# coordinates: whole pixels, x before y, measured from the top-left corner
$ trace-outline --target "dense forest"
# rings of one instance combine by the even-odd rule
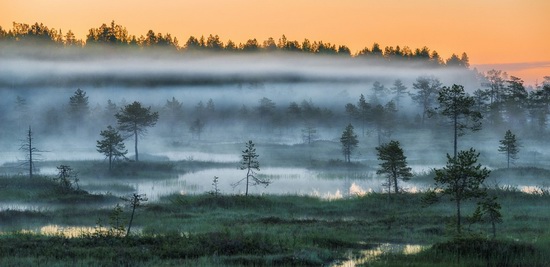
[[[366,47],[354,53],[345,45],[339,45],[318,41],[311,41],[306,38],[301,42],[294,40],[289,40],[283,35],[277,40],[271,37],[263,41],[259,41],[255,38],[248,40],[244,43],[237,44],[230,40],[224,43],[218,35],[201,36],[200,38],[190,36],[186,42],[182,44],[170,34],[155,33],[152,29],[144,35],[138,36],[129,34],[127,28],[112,21],[110,24],[103,24],[98,28],[90,28],[85,40],[76,39],[74,34],[70,29],[64,34],[59,30],[37,23],[31,25],[27,24],[14,22],[12,28],[7,30],[0,28],[0,42],[11,43],[19,45],[30,45],[35,44],[65,47],[78,47],[93,48],[98,46],[136,48],[142,49],[151,48],[162,48],[185,52],[274,52],[278,51],[328,55],[336,55],[359,58],[383,59],[387,61],[412,61],[426,62],[434,66],[469,67],[469,59],[466,53],[462,53],[461,56],[454,54],[445,59],[440,56],[436,50],[432,51],[427,47],[413,49],[406,46],[389,46],[382,48],[378,43],[374,43],[370,48]]]

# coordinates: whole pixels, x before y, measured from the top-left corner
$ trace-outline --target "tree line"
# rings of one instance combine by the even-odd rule
[[[533,90],[528,91],[519,78],[514,77],[498,80],[489,72],[485,79],[485,87],[466,94],[464,88],[445,87],[438,78],[431,76],[420,76],[412,84],[411,89],[397,78],[390,87],[377,81],[357,97],[357,101],[342,105],[321,106],[312,100],[292,101],[285,103],[278,103],[267,97],[260,97],[255,104],[217,103],[212,99],[190,103],[173,97],[165,101],[164,105],[153,106],[152,110],[158,113],[158,123],[162,126],[162,133],[169,137],[180,136],[185,132],[190,133],[194,139],[200,140],[215,127],[231,127],[236,122],[245,127],[246,131],[260,133],[289,132],[298,127],[305,143],[310,143],[319,138],[320,129],[345,126],[350,123],[360,130],[361,137],[374,134],[378,140],[378,144],[385,143],[400,128],[432,129],[436,132],[444,128],[450,123],[457,126],[453,135],[459,137],[466,128],[465,122],[482,123],[499,134],[508,129],[526,134],[533,138],[541,138],[548,131],[548,118],[550,111],[550,77],[547,77],[543,84]],[[96,130],[98,125],[113,125],[117,123],[115,115],[122,107],[128,104],[124,101],[117,103],[109,100],[104,104],[90,104],[85,91],[78,88],[65,104],[42,107],[40,111],[20,95],[13,101],[12,112],[0,114],[0,121],[5,125],[12,125],[21,130],[26,129],[31,122],[35,124],[33,128],[43,134],[52,134],[60,130],[71,134],[86,133]],[[458,99],[467,99],[471,108],[469,114],[460,113],[460,109],[452,105]],[[448,110],[441,110],[437,105],[439,100],[449,102]],[[439,99],[441,91],[447,91],[448,99]],[[8,111],[9,107],[3,107]],[[477,127],[470,125],[472,129]]]
[[[273,52],[277,51],[327,55],[339,55],[348,57],[377,59],[388,61],[417,61],[426,62],[434,66],[469,67],[469,59],[466,53],[452,55],[446,59],[442,58],[437,51],[431,49],[426,46],[414,49],[407,46],[387,46],[383,48],[377,43],[353,53],[348,46],[334,44],[320,40],[312,41],[306,38],[302,41],[290,40],[284,35],[276,40],[271,37],[262,41],[252,38],[243,43],[238,44],[230,40],[224,43],[218,35],[209,34],[207,37],[203,36],[199,37],[191,36],[184,42],[180,44],[179,40],[168,33],[156,33],[151,29],[144,35],[137,36],[129,34],[127,28],[112,21],[109,25],[104,23],[99,28],[90,28],[85,40],[78,39],[70,29],[65,33],[37,22],[31,25],[13,22],[12,28],[7,30],[0,27],[0,42],[14,42],[18,44],[29,44],[50,45],[62,47],[92,47],[103,46],[137,48],[141,49],[152,48],[167,48],[175,51],[194,52]]]
[[[474,148],[458,151],[457,147],[458,137],[464,135],[466,130],[477,131],[481,129],[481,121],[483,117],[480,112],[476,111],[474,98],[464,91],[463,86],[455,84],[449,87],[444,87],[437,91],[437,107],[429,110],[430,114],[440,114],[448,119],[450,127],[453,131],[453,156],[447,154],[447,163],[445,167],[433,169],[435,174],[434,179],[435,183],[434,188],[427,190],[423,200],[426,205],[437,203],[441,198],[448,196],[456,205],[456,232],[459,236],[462,231],[463,219],[462,208],[465,201],[472,199],[478,200],[477,207],[474,214],[467,219],[472,223],[486,221],[491,223],[492,227],[493,239],[496,235],[496,223],[502,222],[501,207],[497,200],[497,196],[490,196],[484,183],[491,171],[477,163],[480,154]],[[394,195],[400,193],[399,180],[408,181],[413,176],[399,141],[393,140],[376,146],[378,160],[380,161],[379,168],[376,173],[386,176],[387,180],[384,184],[389,199],[390,199],[393,186]],[[352,152],[357,147],[359,142],[351,122],[343,131],[340,140],[345,161],[349,164]],[[506,155],[508,169],[510,166],[510,160],[515,159],[519,149],[519,144],[514,134],[508,129],[497,150]],[[364,98],[361,94],[359,106],[364,103]]]
[[[473,221],[481,221],[488,217],[493,229],[493,236],[496,235],[496,223],[501,222],[500,205],[497,201],[496,196],[489,196],[487,188],[482,185],[491,172],[476,162],[480,154],[473,147],[468,150],[457,151],[457,131],[463,132],[467,129],[475,131],[482,127],[478,123],[482,117],[478,112],[474,111],[474,102],[472,97],[465,93],[462,86],[454,84],[450,87],[444,87],[438,93],[438,107],[434,110],[450,119],[450,127],[454,129],[454,156],[447,154],[447,163],[445,167],[435,170],[435,188],[428,190],[424,198],[425,204],[433,204],[443,197],[448,196],[456,205],[456,228],[459,235],[462,230],[462,218],[461,209],[464,201],[471,199],[479,199],[476,211],[469,219]],[[151,111],[151,107],[143,107],[140,102],[136,101],[121,108],[114,116],[117,120],[117,129],[109,125],[106,130],[100,132],[102,139],[97,140],[97,151],[105,155],[109,162],[109,170],[111,170],[113,161],[120,157],[125,158],[126,151],[123,137],[119,131],[127,134],[126,138],[133,137],[135,144],[135,161],[138,161],[138,136],[146,134],[147,128],[155,126],[158,119],[158,113]],[[377,156],[380,162],[377,174],[384,175],[387,180],[384,184],[387,189],[388,199],[391,200],[391,193],[398,194],[403,190],[399,187],[399,180],[407,181],[413,177],[412,171],[408,164],[402,148],[399,141],[392,140],[376,147]],[[267,186],[271,183],[269,179],[258,177],[256,171],[260,171],[258,157],[254,143],[250,140],[243,151],[240,169],[246,171],[246,176],[232,185],[235,187],[245,183],[245,195],[248,195],[250,185],[260,185]],[[351,155],[359,142],[351,122],[344,130],[340,139],[345,162],[351,163]],[[60,171],[58,181],[66,191],[78,190],[78,180],[69,166],[63,166],[57,167]],[[508,157],[508,168],[510,160],[518,151],[518,145],[515,136],[508,130],[498,149]],[[20,148],[30,156],[26,162],[29,168],[29,177],[32,178],[33,168],[33,155],[38,151],[32,144],[33,137],[30,126],[26,140]],[[87,103],[86,93],[79,89],[70,98],[70,103]],[[134,207],[130,221],[127,234],[129,234],[135,209]],[[218,177],[214,177],[214,186]],[[134,194],[135,199],[141,195]]]
[[[398,78],[390,88],[375,81],[372,86],[370,95],[360,95],[356,104],[350,102],[345,106],[345,110],[349,117],[350,122],[360,125],[364,136],[364,129],[368,126],[375,129],[380,140],[382,136],[391,136],[396,126],[404,122],[397,112],[403,109],[403,102],[409,100],[419,108],[414,122],[421,127],[434,127],[443,126],[449,122],[455,125],[454,137],[462,135],[462,131],[468,128],[464,123],[473,123],[470,128],[475,130],[477,125],[484,123],[494,129],[500,131],[504,128],[511,127],[518,129],[528,129],[534,136],[546,133],[548,126],[548,117],[550,113],[550,76],[546,76],[543,83],[528,91],[523,82],[520,78],[513,76],[508,77],[505,72],[491,70],[484,76],[480,76],[482,87],[469,94],[465,92],[463,86],[445,87],[438,78],[431,76],[420,76],[413,83],[410,91]],[[459,106],[455,106],[458,101],[467,101],[470,108],[467,113]],[[438,102],[448,103],[443,107],[437,107]]]
[[[451,86],[444,86],[437,91],[437,100],[434,107],[428,109],[429,119],[440,117],[445,118],[447,122],[446,127],[453,130],[453,155],[447,154],[447,164],[443,168],[435,169],[435,188],[428,191],[424,199],[426,204],[433,204],[443,197],[449,196],[456,206],[456,227],[458,235],[462,232],[463,218],[461,210],[465,200],[473,199],[479,200],[477,208],[469,220],[474,221],[488,220],[492,225],[494,235],[496,235],[495,224],[501,222],[500,205],[495,196],[490,196],[483,184],[490,171],[478,164],[479,153],[473,148],[457,151],[458,137],[465,134],[466,130],[475,131],[480,129],[483,116],[476,108],[475,98],[465,91],[463,86],[455,84]],[[111,171],[113,159],[124,158],[127,153],[123,141],[128,138],[134,138],[135,161],[138,161],[138,137],[144,135],[149,127],[155,126],[160,114],[149,107],[145,107],[137,100],[118,109],[113,115],[117,122],[116,128],[109,125],[106,129],[100,132],[101,139],[97,141],[97,151],[105,155],[109,162],[109,167]],[[411,169],[407,164],[406,157],[399,141],[391,140],[379,144],[375,149],[380,164],[377,173],[385,176],[388,199],[394,194],[399,194],[402,190],[399,186],[399,180],[406,181],[413,177]],[[245,195],[248,195],[248,185],[269,185],[272,181],[256,175],[259,170],[259,162],[254,143],[250,140],[243,151],[240,169],[246,171],[246,176],[232,185],[245,185]],[[340,138],[343,155],[346,163],[351,163],[351,155],[360,142],[353,126],[350,122],[345,128]],[[519,150],[519,145],[515,135],[508,129],[497,150],[506,155],[508,168],[511,160],[515,159]],[[83,112],[88,104],[88,97],[83,90],[78,89],[69,99],[69,107],[74,113]],[[21,149],[30,156],[26,162],[29,168],[29,176],[32,177],[33,169],[33,157],[38,151],[33,144],[33,136],[30,128]],[[74,185],[78,189],[77,180],[69,166],[60,166],[59,182],[68,190],[73,190]],[[261,98],[258,110],[274,108],[275,104],[267,98]],[[167,101],[167,106],[181,107],[174,98]],[[364,96],[360,96],[359,106],[368,106]],[[206,106],[211,110],[216,110],[213,101],[209,100]],[[83,118],[81,114],[72,114],[78,118]]]

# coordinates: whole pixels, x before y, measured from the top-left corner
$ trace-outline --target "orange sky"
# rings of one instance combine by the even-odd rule
[[[218,33],[224,42],[230,39],[238,43],[254,37],[261,41],[271,36],[277,39],[284,33],[289,39],[301,41],[305,38],[349,46],[353,52],[377,42],[382,46],[406,45],[412,48],[427,46],[438,51],[446,59],[453,53],[467,52],[472,64],[483,70],[495,67],[522,78],[528,83],[541,82],[543,76],[550,75],[550,0],[544,0],[316,0],[158,0],[154,1],[138,0],[0,0],[0,27],[11,28],[12,22],[34,23],[41,22],[50,27],[66,31],[70,28],[79,38],[85,38],[88,29],[114,20],[127,28],[130,34],[141,35],[151,29],[157,32],[170,33],[182,43],[191,35],[198,36]]]

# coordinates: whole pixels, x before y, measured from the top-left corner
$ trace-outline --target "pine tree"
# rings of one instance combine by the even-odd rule
[[[477,131],[481,129],[481,121],[482,117],[481,113],[474,110],[475,102],[474,98],[465,93],[463,86],[454,84],[452,87],[444,87],[437,93],[439,94],[438,98],[439,106],[438,111],[449,119],[453,127],[454,145],[453,154],[455,158],[457,155],[458,137],[464,135],[465,130]]]
[[[305,144],[310,144],[315,140],[316,140],[318,136],[316,127],[311,122],[307,121],[301,131],[302,135],[302,138]]]
[[[183,117],[184,113],[183,104],[174,97],[172,97],[172,100],[167,100],[163,110],[162,118],[165,120],[168,125],[170,132],[170,134],[174,134],[176,129],[179,129],[183,121]]]
[[[425,119],[429,112],[432,108],[433,104],[436,100],[437,95],[442,85],[438,78],[432,77],[419,77],[413,85],[413,89],[415,89],[416,93],[411,94],[412,100],[416,102],[421,106],[422,110],[421,120],[421,124],[424,125]]]
[[[514,134],[509,130],[507,130],[505,134],[504,139],[500,140],[500,145],[498,151],[506,155],[507,161],[507,168],[511,167],[510,166],[510,162],[513,162],[512,163],[518,158],[517,154],[519,153],[519,148],[520,146],[517,139],[516,140],[516,135]]]
[[[350,123],[345,129],[341,136],[340,141],[342,145],[342,152],[345,158],[345,162],[351,163],[351,155],[354,149],[357,147],[358,143],[357,135],[354,132],[354,127]]]
[[[201,135],[203,131],[205,124],[200,118],[198,118],[194,120],[189,129],[192,134],[196,136],[197,136],[198,140],[201,140]]]
[[[487,193],[481,186],[490,173],[486,168],[482,168],[480,164],[476,165],[479,154],[472,147],[468,150],[464,151],[459,151],[456,157],[452,157],[447,154],[448,160],[446,166],[440,169],[435,169],[435,173],[436,191],[442,192],[440,194],[450,196],[451,200],[455,202],[456,206],[456,220],[457,233],[461,234],[461,211],[462,201],[469,200],[467,199],[484,197]]]
[[[245,181],[246,186],[245,193],[247,197],[249,189],[249,185],[262,185],[267,186],[272,182],[266,178],[261,178],[256,175],[256,171],[260,171],[259,165],[259,161],[256,159],[260,156],[256,152],[254,143],[250,140],[245,146],[245,150],[242,153],[242,157],[240,169],[242,170],[246,170],[247,172],[246,176],[242,179],[231,186],[236,187]]]
[[[135,161],[138,161],[138,135],[145,135],[147,131],[147,127],[151,127],[155,125],[158,119],[158,112],[151,112],[151,107],[148,108],[142,107],[140,102],[135,101],[131,104],[127,105],[118,112],[115,116],[117,118],[119,129],[122,131],[127,132],[134,136],[135,146]]]
[[[79,191],[78,181],[77,174],[70,166],[66,165],[61,165],[57,167],[58,171],[58,177],[53,180],[58,183],[59,187],[59,190],[61,194],[67,194],[75,191]]]
[[[120,157],[125,157],[126,153],[128,152],[125,148],[122,137],[117,130],[112,127],[113,126],[108,126],[106,130],[101,131],[100,135],[101,135],[103,139],[97,141],[97,152],[104,154],[108,158],[109,162],[109,171],[113,170],[112,169],[112,164],[113,160],[115,160]]]
[[[391,93],[394,95],[393,99],[395,100],[396,106],[398,109],[400,106],[400,101],[407,93],[407,87],[403,85],[402,81],[399,79],[398,79],[394,81],[393,87],[390,88]]]
[[[501,205],[496,201],[498,197],[495,196],[491,197],[485,197],[482,201],[478,202],[477,207],[472,217],[474,222],[487,222],[491,223],[493,239],[496,238],[496,224],[502,222],[502,214],[500,213]]]
[[[127,197],[125,198],[121,198],[126,201],[127,201],[128,206],[130,206],[132,210],[132,211],[129,222],[126,235],[128,237],[130,234],[136,208],[140,207],[142,205],[142,201],[143,202],[149,201],[145,194],[139,194],[133,193],[132,196]]]
[[[345,108],[346,112],[350,117],[350,121],[354,119],[358,120],[361,124],[361,128],[362,136],[365,137],[365,128],[367,124],[373,115],[372,114],[372,108],[370,104],[366,100],[363,94],[361,94],[356,106],[351,103],[346,104]]]
[[[109,223],[110,227],[108,231],[108,235],[111,236],[119,237],[123,237],[125,230],[124,224],[123,224],[122,220],[122,216],[123,210],[121,205],[117,203],[116,205],[111,212],[109,216]]]
[[[412,177],[411,168],[407,166],[406,155],[405,157],[399,142],[393,140],[388,143],[376,147],[377,152],[378,160],[383,161],[379,164],[381,168],[375,173],[380,174],[386,174],[388,179],[387,184],[388,190],[388,194],[391,193],[391,186],[393,185],[394,189],[394,193],[399,193],[398,179],[401,179],[403,181],[408,181]]]

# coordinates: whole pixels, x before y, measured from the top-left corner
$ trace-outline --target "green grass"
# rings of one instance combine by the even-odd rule
[[[441,266],[515,266],[527,260],[528,266],[544,266],[550,250],[550,204],[550,194],[526,194],[513,187],[489,189],[489,194],[497,196],[502,207],[503,223],[497,225],[497,241],[490,241],[490,224],[469,224],[465,217],[464,232],[471,239],[455,239],[455,211],[453,202],[447,199],[427,207],[422,206],[422,194],[407,193],[396,195],[373,193],[364,196],[330,200],[313,197],[290,195],[253,195],[248,197],[240,195],[168,195],[155,202],[147,202],[136,210],[133,227],[135,231],[128,239],[91,235],[76,238],[9,232],[0,236],[0,266],[32,266],[38,263],[50,266],[113,266],[128,265],[151,266],[165,265],[190,266],[202,265],[211,266],[317,266],[330,264],[349,255],[373,248],[380,243],[431,245],[431,248],[416,255],[384,255],[369,264],[389,266]],[[48,177],[0,176],[0,201],[6,203],[40,203],[47,208],[27,211],[9,210],[0,211],[2,231],[34,229],[47,225],[94,227],[99,219],[107,226],[114,203],[124,203],[114,196],[94,195],[79,191],[68,194],[60,194],[54,181]],[[139,176],[152,173],[168,175],[194,167],[198,168],[225,167],[226,163],[201,163],[183,161],[167,164],[160,162],[128,163],[124,170],[130,172],[134,166]],[[80,177],[92,179],[93,170],[105,166],[98,162],[75,163]],[[475,201],[465,201],[462,212],[466,216],[475,211]],[[126,225],[131,211],[125,206],[121,219]],[[334,179],[338,176],[330,172],[323,172],[327,179]],[[350,171],[358,176],[363,175],[359,168]],[[502,258],[499,254],[511,254],[511,258]],[[545,170],[528,170],[537,173]],[[492,248],[503,253],[493,253]]]
[[[434,245],[429,249],[416,255],[383,255],[369,264],[389,266],[409,265],[414,266],[515,266],[528,260],[529,266],[545,266],[550,242],[550,233],[546,225],[550,220],[550,209],[543,207],[550,200],[549,196],[533,196],[514,191],[495,191],[503,205],[504,223],[498,225],[498,237],[495,242],[483,237],[489,235],[489,225],[466,225],[464,230],[469,239],[455,239],[452,202],[444,202],[428,207],[420,207],[420,194],[402,194],[389,200],[385,194],[376,194],[330,201],[312,197],[296,196],[258,196],[224,195],[220,196],[204,195],[187,196],[175,195],[162,198],[159,202],[147,204],[137,210],[133,226],[142,230],[128,238],[100,237],[88,236],[73,238],[14,233],[1,236],[0,265],[16,265],[40,261],[65,266],[75,263],[83,265],[135,265],[152,266],[161,264],[176,265],[202,264],[216,266],[268,266],[272,265],[291,266],[317,266],[334,262],[345,257],[351,251],[357,252],[373,248],[379,243],[414,244]],[[3,211],[0,218],[18,218],[12,225],[30,219],[38,225],[52,224],[93,226],[97,218],[108,222],[109,208],[90,210],[72,208],[66,209],[26,212]],[[475,205],[467,202],[464,211],[472,211]],[[129,213],[127,208],[123,213],[123,219],[127,221]],[[511,254],[503,259],[500,254]],[[533,214],[529,209],[541,211]]]
[[[381,256],[378,260],[371,263],[365,266],[473,266],[493,266],[497,267],[508,266],[549,266],[550,262],[549,251],[536,244],[499,239],[494,240],[477,237],[468,237],[464,238],[458,238],[443,242],[437,243],[425,250],[413,255],[386,254]]]
[[[111,196],[90,194],[84,190],[78,189],[75,185],[75,190],[68,192],[63,191],[59,184],[50,177],[42,176],[35,176],[31,179],[26,176],[0,176],[0,202],[17,203],[31,203],[54,204],[73,204],[84,203],[88,204],[111,203],[116,198]]]
[[[14,261],[14,258],[26,259],[31,262],[35,259],[42,259],[46,262],[60,260],[65,264],[87,259],[97,265],[119,266],[124,265],[147,265],[153,263],[187,261],[192,258],[195,262],[201,258],[214,255],[227,264],[255,264],[266,265],[275,263],[309,265],[316,266],[334,260],[337,254],[323,247],[303,248],[297,251],[293,250],[288,243],[282,241],[275,236],[259,232],[246,232],[223,231],[191,234],[144,235],[124,237],[98,236],[92,234],[76,238],[67,238],[63,236],[46,236],[33,234],[15,233],[0,236],[0,264],[4,265]],[[329,242],[326,246],[332,246]]]

